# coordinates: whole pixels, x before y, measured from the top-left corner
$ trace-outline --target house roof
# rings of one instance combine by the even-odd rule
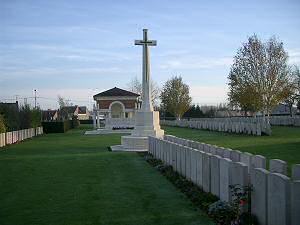
[[[43,118],[49,118],[50,116],[50,118],[54,116],[57,112],[57,110],[45,110],[43,111],[42,112]]]
[[[107,90],[103,92],[97,94],[93,96],[94,98],[97,97],[102,97],[119,96],[130,96],[137,97],[141,95],[125,90],[115,87],[114,88]]]
[[[81,114],[86,114],[87,112],[87,107],[85,106],[80,106],[78,107],[79,109],[78,113]]]
[[[0,114],[8,115],[9,114],[14,113],[14,115],[19,111],[18,102],[14,103],[6,103],[0,102]]]
[[[61,112],[62,111],[69,113],[74,113],[78,107],[77,105],[73,106],[66,106],[61,108]]]

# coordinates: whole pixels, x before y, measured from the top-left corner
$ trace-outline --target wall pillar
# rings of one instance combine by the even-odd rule
[[[100,128],[100,120],[99,111],[97,109],[97,128]]]
[[[96,129],[96,112],[94,108],[93,113],[93,128]]]

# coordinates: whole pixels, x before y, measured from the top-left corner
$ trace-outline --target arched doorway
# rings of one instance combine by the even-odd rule
[[[124,118],[125,109],[124,105],[120,102],[118,101],[114,101],[116,102],[112,102],[110,106],[110,112],[111,118]]]

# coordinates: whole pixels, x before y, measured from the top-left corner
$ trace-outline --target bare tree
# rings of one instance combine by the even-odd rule
[[[132,92],[142,95],[142,84],[140,80],[139,80],[137,76],[136,75],[127,85],[127,89]],[[156,107],[158,106],[158,102],[160,93],[160,89],[156,82],[155,83],[152,79],[150,85],[151,93],[151,97],[153,106]]]
[[[283,43],[278,41],[274,38],[270,38],[265,44],[255,35],[252,36],[248,38],[248,42],[243,44],[243,45],[238,51],[236,55],[228,77],[229,81],[229,99],[231,104],[239,106],[242,110],[255,112],[262,111],[265,116],[266,112],[268,116],[273,108],[288,97],[291,86],[290,87],[291,79],[288,69],[287,60],[288,56],[283,47]]]
[[[300,72],[298,67],[297,66],[293,66],[290,71],[292,77],[292,81],[290,85],[289,94],[288,92],[288,97],[285,101],[285,102],[289,107],[290,112],[290,116],[293,116],[293,111],[292,109],[295,104],[297,104],[297,102],[300,102]]]
[[[183,77],[177,76],[179,77],[175,76],[176,77],[173,77],[164,84],[160,97],[161,99],[161,108],[167,112],[168,112],[172,114],[177,118],[175,119],[180,119],[186,111],[190,108],[192,99],[189,94],[189,87],[188,85],[183,83],[182,78]]]
[[[73,106],[73,103],[70,101],[72,100],[66,99],[63,97],[59,95],[58,96],[58,103],[61,109],[62,108],[68,106]]]

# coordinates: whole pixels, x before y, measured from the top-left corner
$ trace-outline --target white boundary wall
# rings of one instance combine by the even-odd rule
[[[280,126],[300,126],[300,116],[292,116],[294,117],[288,116],[271,116],[270,119],[270,123],[271,125]]]
[[[26,139],[31,138],[35,136],[38,136],[43,134],[43,127],[38,127],[36,128],[32,128],[15,131],[8,132],[4,133],[0,133],[0,148],[11,144],[17,143]]]
[[[271,134],[271,126],[262,118],[242,118],[197,118],[189,120],[161,120],[161,125],[175,126],[182,127],[187,127],[195,129],[202,129],[214,131],[234,133],[238,133],[252,135],[261,136],[263,133],[269,135]]]
[[[299,222],[300,210],[299,200],[300,198],[299,184],[300,166],[299,164],[293,166],[292,179],[277,171],[285,171],[285,162],[278,160],[270,164],[274,165],[271,169],[275,172],[266,171],[266,161],[265,157],[258,155],[254,155],[203,143],[188,140],[169,135],[165,135],[164,139],[160,139],[153,137],[149,137],[149,151],[154,157],[162,160],[165,164],[173,167],[173,169],[186,178],[206,191],[215,194],[222,200],[227,201],[231,201],[229,186],[235,184],[246,185],[250,184],[254,187],[251,194],[252,206],[252,213],[257,216],[260,224],[265,225],[281,224],[286,225],[290,224],[295,225]]]

